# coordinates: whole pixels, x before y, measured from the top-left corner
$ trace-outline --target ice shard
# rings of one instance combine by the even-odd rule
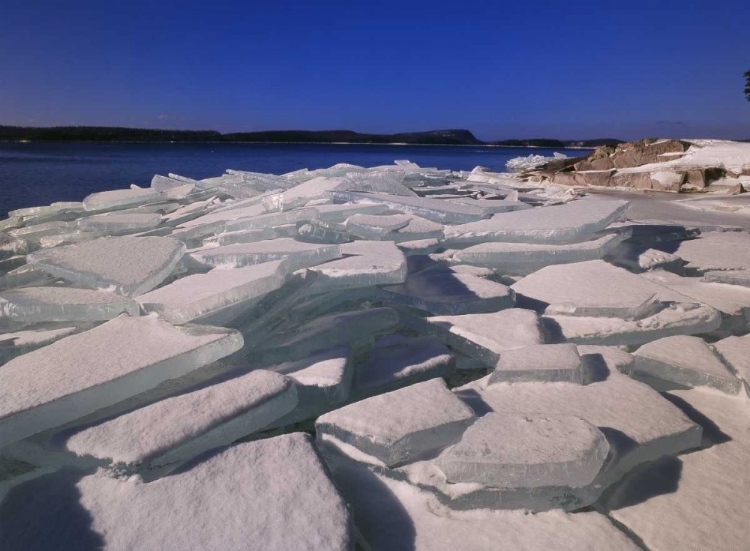
[[[124,313],[134,316],[140,315],[139,306],[134,300],[109,292],[58,286],[59,287],[32,287],[2,291],[0,295],[0,317],[21,323],[89,321],[106,321]]]

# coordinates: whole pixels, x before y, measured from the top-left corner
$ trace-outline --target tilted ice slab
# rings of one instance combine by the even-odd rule
[[[339,189],[345,189],[351,184],[347,179],[339,177],[332,177],[320,176],[308,180],[298,185],[279,194],[269,196],[264,199],[264,204],[269,212],[276,211],[281,212],[305,205],[311,201],[329,197],[329,192]]]
[[[177,265],[185,250],[185,245],[178,240],[167,237],[118,237],[99,239],[92,241],[39,251],[29,255],[28,261],[51,275],[65,279],[75,284],[87,287],[110,289],[118,293],[130,296],[136,296],[149,291],[166,279]]]
[[[550,326],[555,334],[554,338],[579,344],[620,346],[625,345],[640,345],[656,339],[677,335],[692,335],[712,332],[720,328],[722,324],[721,313],[710,306],[691,303],[678,303],[669,306],[652,315],[636,320],[629,321],[612,317],[584,317],[564,315],[544,315],[545,324]]]
[[[739,378],[743,380],[745,390],[750,397],[750,337],[746,335],[742,337],[731,336],[714,343],[714,349]]]
[[[318,219],[318,213],[316,209],[312,208],[305,208],[290,211],[280,212],[274,212],[257,216],[241,218],[226,222],[224,228],[226,232],[254,229],[271,228],[289,224],[295,224]]]
[[[409,339],[396,334],[380,339],[374,343],[366,362],[359,366],[354,387],[358,396],[370,395],[391,390],[429,379],[448,376],[454,365],[454,360],[449,350],[439,341],[431,337],[421,337]]]
[[[387,205],[377,204],[330,204],[328,205],[317,205],[313,208],[319,212],[319,220],[327,222],[345,222],[346,219],[356,214],[364,214],[373,215],[384,214],[388,209]]]
[[[212,319],[226,309],[261,297],[281,287],[285,280],[288,272],[284,261],[273,261],[256,265],[233,269],[215,268],[208,273],[191,275],[177,280],[167,285],[138,297],[138,301],[147,312],[155,312],[168,321],[180,324],[208,317]]]
[[[442,240],[444,237],[443,225],[418,216],[411,216],[411,219],[407,225],[385,236],[384,238],[399,243],[410,241],[429,239],[435,239]]]
[[[398,323],[399,319],[398,313],[389,307],[352,311],[319,317],[301,326],[264,341],[261,352],[263,356],[271,361],[279,361],[300,359],[315,351],[326,349],[370,339],[375,334],[392,328]]]
[[[531,382],[568,382],[582,385],[585,381],[584,366],[575,344],[565,344],[533,345],[503,352],[489,380],[489,384]]]
[[[296,388],[287,377],[270,371],[256,370],[244,375],[198,390],[165,399],[78,432],[66,440],[65,448],[79,456],[90,456],[111,461],[119,467],[140,468],[144,473],[144,478],[165,474],[187,460],[213,448],[230,444],[236,440],[258,431],[289,412],[297,405]]]
[[[504,273],[528,274],[549,265],[566,264],[599,259],[610,253],[629,236],[629,232],[620,232],[605,235],[591,241],[572,244],[545,244],[502,242],[490,242],[478,244],[459,251],[454,256],[454,260],[478,266],[490,267]]]
[[[746,548],[750,537],[750,525],[747,521],[747,497],[750,493],[750,465],[746,459],[750,454],[750,419],[746,400],[699,389],[669,392],[673,400],[701,416],[707,422],[702,449],[681,455],[676,461],[657,463],[650,467],[633,473],[608,495],[601,507],[613,518],[637,536],[652,551],[671,551],[675,549],[703,549],[715,551],[733,551]]]
[[[105,321],[124,313],[134,316],[140,315],[139,305],[131,299],[109,292],[63,287],[28,287],[0,292],[0,317],[23,323],[79,321]]]
[[[533,311],[515,308],[493,313],[450,316],[438,316],[426,318],[409,317],[404,320],[405,324],[422,333],[435,336],[444,343],[477,360],[487,366],[494,367],[504,351],[544,343],[544,333],[540,317]]]
[[[394,210],[419,216],[426,219],[443,224],[460,224],[479,220],[489,215],[482,209],[477,207],[455,203],[438,199],[433,199],[417,197],[408,197],[396,196],[379,193],[366,193],[338,191],[331,194],[335,201],[346,202],[383,204]]]
[[[357,402],[319,417],[315,424],[318,441],[324,442],[327,436],[333,437],[379,459],[389,466],[413,461],[427,453],[435,451],[456,442],[464,431],[475,419],[474,412],[451,393],[442,379],[434,379]]]
[[[496,214],[486,220],[446,228],[446,242],[453,244],[467,244],[496,241],[531,243],[569,243],[585,240],[590,236],[604,229],[623,215],[629,206],[629,202],[620,200],[606,201],[590,201],[580,200],[558,206],[540,207],[533,210]]]
[[[60,235],[65,234],[76,229],[76,222],[53,221],[15,229],[8,233],[15,238],[33,242],[38,242],[44,237]]]
[[[156,201],[163,199],[163,194],[153,189],[137,189],[124,189],[94,193],[86,197],[83,201],[83,206],[86,211],[95,211],[129,207]]]
[[[253,202],[245,207],[233,209],[225,208],[210,212],[199,217],[189,220],[178,225],[174,233],[174,236],[186,241],[194,239],[202,239],[225,231],[226,224],[231,221],[245,218],[249,218],[264,215],[266,212],[263,205]]]
[[[83,231],[103,231],[115,233],[118,232],[135,232],[142,231],[154,228],[160,224],[162,216],[156,213],[130,214],[123,214],[115,212],[86,217],[78,219],[78,228]]]
[[[13,237],[4,233],[0,233],[0,259],[8,258],[19,255],[24,255],[29,252],[29,248],[28,244],[25,240]]]
[[[305,243],[289,238],[277,239],[231,245],[214,248],[207,248],[191,253],[191,257],[200,263],[215,267],[219,266],[227,268],[247,266],[267,262],[286,259],[289,272],[304,268],[311,267],[341,257],[341,252],[338,245],[315,244]]]
[[[405,255],[392,242],[368,241],[358,241],[351,243],[339,245],[340,251],[344,258],[328,262],[311,268],[317,275],[310,292],[320,292],[333,291],[340,289],[395,284],[403,282],[407,275],[407,267]]]
[[[746,287],[750,287],[750,270],[732,270],[730,271],[711,271],[705,272],[702,281],[710,283],[720,283]]]
[[[591,484],[600,471],[609,452],[609,443],[599,429],[590,423],[577,416],[510,413],[488,413],[467,429],[459,442],[439,457],[437,463],[450,483],[476,483],[491,487],[504,488],[534,488],[548,486],[582,487]]]
[[[341,460],[332,465],[333,477],[343,496],[351,505],[357,527],[373,549],[401,551],[551,551],[638,551],[642,549],[600,513],[589,511],[570,514],[559,511],[531,514],[526,511],[493,511],[489,510],[457,511],[449,509],[432,493],[403,481],[397,480],[378,471],[346,460]]]
[[[494,214],[532,209],[532,206],[526,203],[515,200],[497,200],[481,199],[458,198],[449,200],[453,202],[481,208],[487,212]]]
[[[408,276],[403,284],[384,287],[382,291],[382,300],[417,308],[436,315],[467,314],[473,313],[494,312],[507,308],[512,308],[515,304],[515,292],[505,285],[469,274],[460,273],[439,267],[434,269],[424,270]]]
[[[354,545],[353,529],[346,504],[338,494],[308,436],[296,433],[233,446],[193,464],[191,468],[150,483],[145,483],[136,477],[126,479],[110,477],[103,471],[84,477],[61,473],[48,478],[40,493],[38,484],[18,488],[9,504],[14,512],[15,525],[2,532],[4,549],[59,548],[61,529],[68,535],[66,545],[79,550],[91,545],[93,534],[97,545],[110,551],[154,550],[173,551],[202,551],[213,548],[228,551],[305,549],[312,551],[350,551]],[[76,496],[74,513],[65,507],[52,508],[48,503],[60,498],[60,488]],[[87,529],[69,529],[75,515],[85,514]]]
[[[599,317],[615,317],[627,320],[640,319],[655,312],[659,307],[656,295],[665,289],[637,275],[600,260],[572,264],[548,266],[522,279],[512,286],[517,294],[546,306],[545,313],[549,315],[556,314],[574,316]]]
[[[203,246],[224,246],[241,243],[248,243],[272,239],[276,238],[276,233],[273,228],[258,229],[242,230],[223,233],[204,239]]]
[[[0,447],[50,428],[59,426],[150,389],[167,380],[181,376],[223,357],[241,348],[243,341],[241,334],[224,328],[195,326],[178,328],[153,316],[133,318],[123,315],[91,330],[65,338],[43,348],[11,360],[0,369]]]
[[[400,229],[408,225],[411,220],[411,216],[403,214],[382,215],[354,214],[346,220],[345,227],[348,232],[363,239],[378,240],[390,233]]]
[[[673,336],[648,343],[639,348],[633,355],[635,360],[629,372],[638,375],[645,375],[691,387],[700,386],[708,386],[732,394],[738,393],[742,382],[735,377],[703,339],[691,336]]]
[[[286,375],[294,382],[298,399],[298,405],[294,410],[271,425],[272,427],[292,424],[307,419],[314,418],[332,409],[349,398],[354,372],[354,366],[351,360],[351,350],[346,346],[341,346],[314,353],[303,359],[272,366],[267,369]]]
[[[699,238],[680,242],[674,253],[687,262],[686,269],[702,274],[702,273],[713,270],[733,270],[750,269],[750,235],[744,232],[719,232],[702,234]]]

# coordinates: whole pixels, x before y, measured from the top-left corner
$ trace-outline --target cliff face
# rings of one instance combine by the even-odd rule
[[[726,193],[739,193],[750,187],[750,144],[714,140],[690,141],[663,139],[645,139],[613,146],[603,146],[584,157],[551,161],[528,175],[533,181],[548,181],[552,183],[576,186],[626,187],[645,190],[676,192],[713,191],[720,190]]]

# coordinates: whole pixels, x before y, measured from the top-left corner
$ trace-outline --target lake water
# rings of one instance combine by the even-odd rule
[[[538,154],[549,156],[556,150],[576,157],[588,151],[464,146],[412,146],[313,144],[139,144],[127,143],[105,144],[79,143],[0,143],[0,215],[17,208],[50,204],[57,201],[80,201],[90,193],[127,187],[131,184],[147,187],[154,174],[175,173],[197,179],[220,175],[227,169],[234,169],[279,174],[307,167],[311,169],[328,167],[337,163],[345,162],[366,167],[392,163],[397,159],[407,159],[424,166],[435,166],[442,169],[469,170],[480,164],[496,171],[505,171],[505,162],[514,157]]]

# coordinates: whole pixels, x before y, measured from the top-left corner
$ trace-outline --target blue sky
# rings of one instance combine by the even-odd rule
[[[742,97],[743,72],[750,69],[749,0],[516,1],[283,1],[0,0],[0,125],[103,125],[243,131],[271,129],[352,129],[368,133],[467,127],[482,139],[545,137],[567,138],[664,136],[750,138],[750,104]]]

